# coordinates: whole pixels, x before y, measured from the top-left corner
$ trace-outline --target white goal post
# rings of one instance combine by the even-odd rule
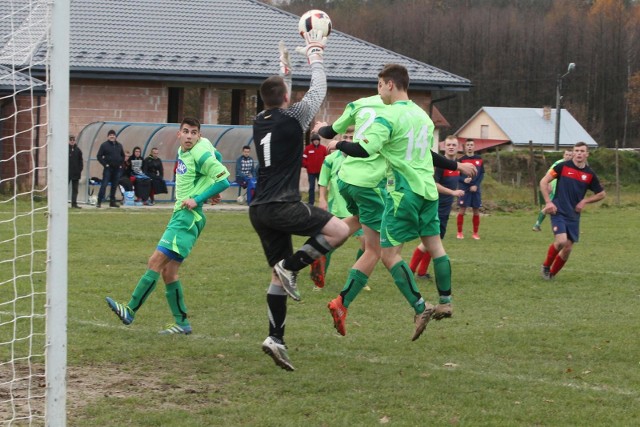
[[[67,304],[68,157],[70,0],[0,0],[0,427],[30,425],[66,426]]]

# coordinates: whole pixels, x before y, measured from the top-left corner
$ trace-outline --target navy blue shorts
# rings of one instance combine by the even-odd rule
[[[462,208],[478,208],[482,207],[481,194],[480,190],[473,192],[466,190],[464,196],[458,198],[458,206]]]
[[[550,216],[551,220],[552,228],[554,235],[565,233],[567,234],[567,238],[574,243],[577,243],[579,240],[579,219],[570,219],[560,214]]]

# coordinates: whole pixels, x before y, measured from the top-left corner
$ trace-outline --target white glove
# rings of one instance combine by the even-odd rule
[[[280,76],[287,76],[291,74],[291,69],[290,65],[289,52],[284,43],[285,42],[281,40],[279,43],[279,49],[280,57],[279,55],[280,66],[279,64],[280,70]]]
[[[296,51],[307,56],[309,64],[312,64],[318,62],[323,62],[323,54],[327,39],[320,30],[314,29],[303,34],[306,43],[306,47],[297,47]]]

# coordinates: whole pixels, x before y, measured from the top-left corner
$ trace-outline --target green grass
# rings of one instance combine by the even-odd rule
[[[296,372],[281,371],[259,348],[268,331],[265,296],[270,273],[246,212],[209,212],[206,229],[180,272],[194,332],[190,337],[159,337],[156,332],[171,319],[161,284],[128,328],[121,324],[103,301],[107,295],[126,302],[168,220],[169,210],[71,210],[69,218],[68,425],[77,426],[167,426],[258,425],[262,426],[445,425],[529,426],[636,425],[640,423],[640,344],[636,334],[640,319],[640,252],[635,238],[640,228],[638,209],[589,206],[582,219],[582,234],[569,262],[553,282],[542,281],[538,270],[552,237],[547,219],[540,234],[531,232],[536,213],[524,210],[483,216],[481,226],[482,241],[456,240],[454,217],[444,242],[453,264],[454,318],[431,323],[419,341],[411,342],[413,313],[394,286],[387,271],[379,264],[370,281],[372,292],[362,292],[350,308],[345,338],[335,333],[326,305],[340,290],[357,249],[353,238],[333,256],[325,290],[312,293],[308,274],[301,274],[302,303],[289,302],[286,339]],[[434,303],[437,294],[433,281],[418,282],[424,296]],[[471,216],[466,215],[465,232],[470,238]],[[405,246],[405,260],[413,251],[414,243]]]

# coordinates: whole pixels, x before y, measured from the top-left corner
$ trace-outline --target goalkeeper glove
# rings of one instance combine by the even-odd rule
[[[313,29],[312,30],[303,34],[306,43],[306,47],[297,47],[296,51],[307,56],[309,64],[312,64],[318,62],[323,62],[323,54],[327,39],[323,34],[321,30]]]
[[[280,55],[279,57],[280,65],[279,63],[280,71],[280,76],[287,76],[291,74],[291,69],[290,62],[289,53],[282,39],[279,43],[279,51]]]

